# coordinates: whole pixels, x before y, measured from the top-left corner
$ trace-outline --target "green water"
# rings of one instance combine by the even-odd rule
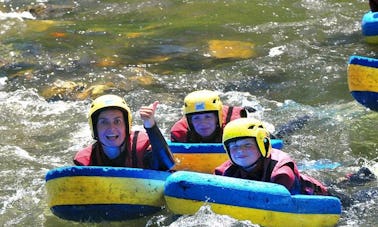
[[[361,34],[361,18],[368,9],[368,1],[313,1],[309,0],[293,1],[230,1],[96,1],[84,0],[79,1],[47,1],[35,19],[0,17],[0,145],[0,177],[0,223],[4,226],[57,226],[84,225],[60,219],[51,214],[45,200],[44,176],[49,169],[72,164],[72,158],[76,151],[91,142],[86,116],[90,99],[97,94],[90,86],[108,85],[102,92],[123,95],[133,111],[133,126],[142,125],[137,112],[140,106],[160,100],[157,118],[160,126],[166,137],[173,123],[180,118],[182,101],[187,93],[202,88],[220,91],[223,102],[230,105],[250,105],[258,109],[257,117],[276,126],[306,114],[312,118],[307,125],[285,140],[285,149],[300,163],[322,159],[340,162],[342,166],[332,170],[308,171],[321,181],[336,180],[376,157],[378,151],[377,142],[377,126],[378,114],[366,109],[357,103],[349,93],[346,76],[348,59],[352,55],[377,57],[378,46],[366,44]],[[343,211],[339,226],[374,226],[377,224],[375,198],[357,204]],[[236,48],[245,44],[252,47],[252,55],[243,55],[241,51],[231,52],[237,56],[230,58],[220,58],[213,55],[209,44],[215,40],[238,42]],[[0,11],[4,13],[19,12],[32,8],[38,11],[34,1],[0,1]],[[158,224],[159,216],[145,218],[134,223],[112,223],[112,225],[144,225],[150,220],[156,226],[169,225],[169,214],[163,213],[164,224]],[[352,193],[367,188],[377,188],[376,181],[365,185],[342,190]],[[223,223],[214,215],[206,219],[214,226]],[[60,94],[56,88],[64,82],[72,85]]]

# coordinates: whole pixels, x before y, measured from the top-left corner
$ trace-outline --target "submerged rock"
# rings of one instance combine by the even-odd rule
[[[112,89],[113,88],[115,88],[114,84],[112,82],[108,82],[104,84],[90,86],[89,88],[82,92],[77,94],[76,96],[78,100],[82,100],[86,99],[90,97],[93,99],[104,94],[105,94],[105,92]]]
[[[58,80],[53,83],[53,86],[47,88],[42,91],[41,94],[45,99],[49,101],[66,100],[83,100],[89,98],[95,98],[106,93],[108,91],[116,87],[114,85],[111,81],[104,84],[93,85],[88,88],[86,84],[80,82],[66,81]]]
[[[66,100],[71,100],[76,99],[76,96],[78,92],[82,91],[85,87],[86,86],[82,83],[77,83],[72,81],[68,81],[56,80],[51,87],[49,87],[45,89],[41,92],[41,94],[45,99],[49,101]]]
[[[65,5],[51,4],[39,3],[39,4],[27,6],[25,10],[29,12],[35,17],[39,19],[43,19],[55,17],[59,17],[69,13],[73,12],[77,6],[75,5]]]
[[[209,48],[209,54],[213,57],[221,59],[228,58],[238,58],[245,59],[250,58],[256,56],[254,49],[255,44],[251,42],[234,41],[224,40],[211,40],[208,42]]]

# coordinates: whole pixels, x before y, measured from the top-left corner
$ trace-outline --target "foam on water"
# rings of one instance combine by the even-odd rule
[[[250,221],[237,220],[226,215],[222,215],[216,214],[212,211],[210,205],[205,204],[193,215],[185,215],[181,217],[177,220],[169,225],[169,227],[179,227],[183,226],[190,227],[195,227],[197,226],[206,227],[221,226],[219,225],[230,227],[258,227],[259,225],[251,223]]]
[[[0,20],[17,19],[23,21],[25,19],[32,19],[32,20],[36,19],[31,13],[27,11],[21,12],[7,12],[5,13],[0,11]]]

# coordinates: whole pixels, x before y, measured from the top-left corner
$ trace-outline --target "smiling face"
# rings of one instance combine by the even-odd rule
[[[213,134],[215,131],[217,127],[218,120],[216,114],[213,112],[207,112],[209,113],[192,114],[191,117],[191,122],[193,126],[195,131],[201,136],[203,137],[207,137]]]
[[[238,165],[242,167],[248,167],[252,165],[260,158],[261,154],[256,143],[254,139],[250,138],[245,138],[247,139],[241,139],[234,142],[229,142],[228,147],[232,161],[237,165]]]
[[[117,147],[121,146],[124,141],[126,137],[126,127],[123,114],[121,110],[115,109],[107,109],[100,112],[97,122],[97,129],[99,140],[103,145],[111,147]]]

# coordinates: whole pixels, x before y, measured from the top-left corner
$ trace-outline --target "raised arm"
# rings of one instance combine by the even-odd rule
[[[152,149],[152,153],[151,168],[157,170],[170,170],[175,164],[173,155],[171,152],[165,139],[157,125],[154,117],[157,106],[160,102],[156,101],[149,106],[142,106],[139,111],[141,119],[143,120],[143,124],[145,128],[149,138]]]

